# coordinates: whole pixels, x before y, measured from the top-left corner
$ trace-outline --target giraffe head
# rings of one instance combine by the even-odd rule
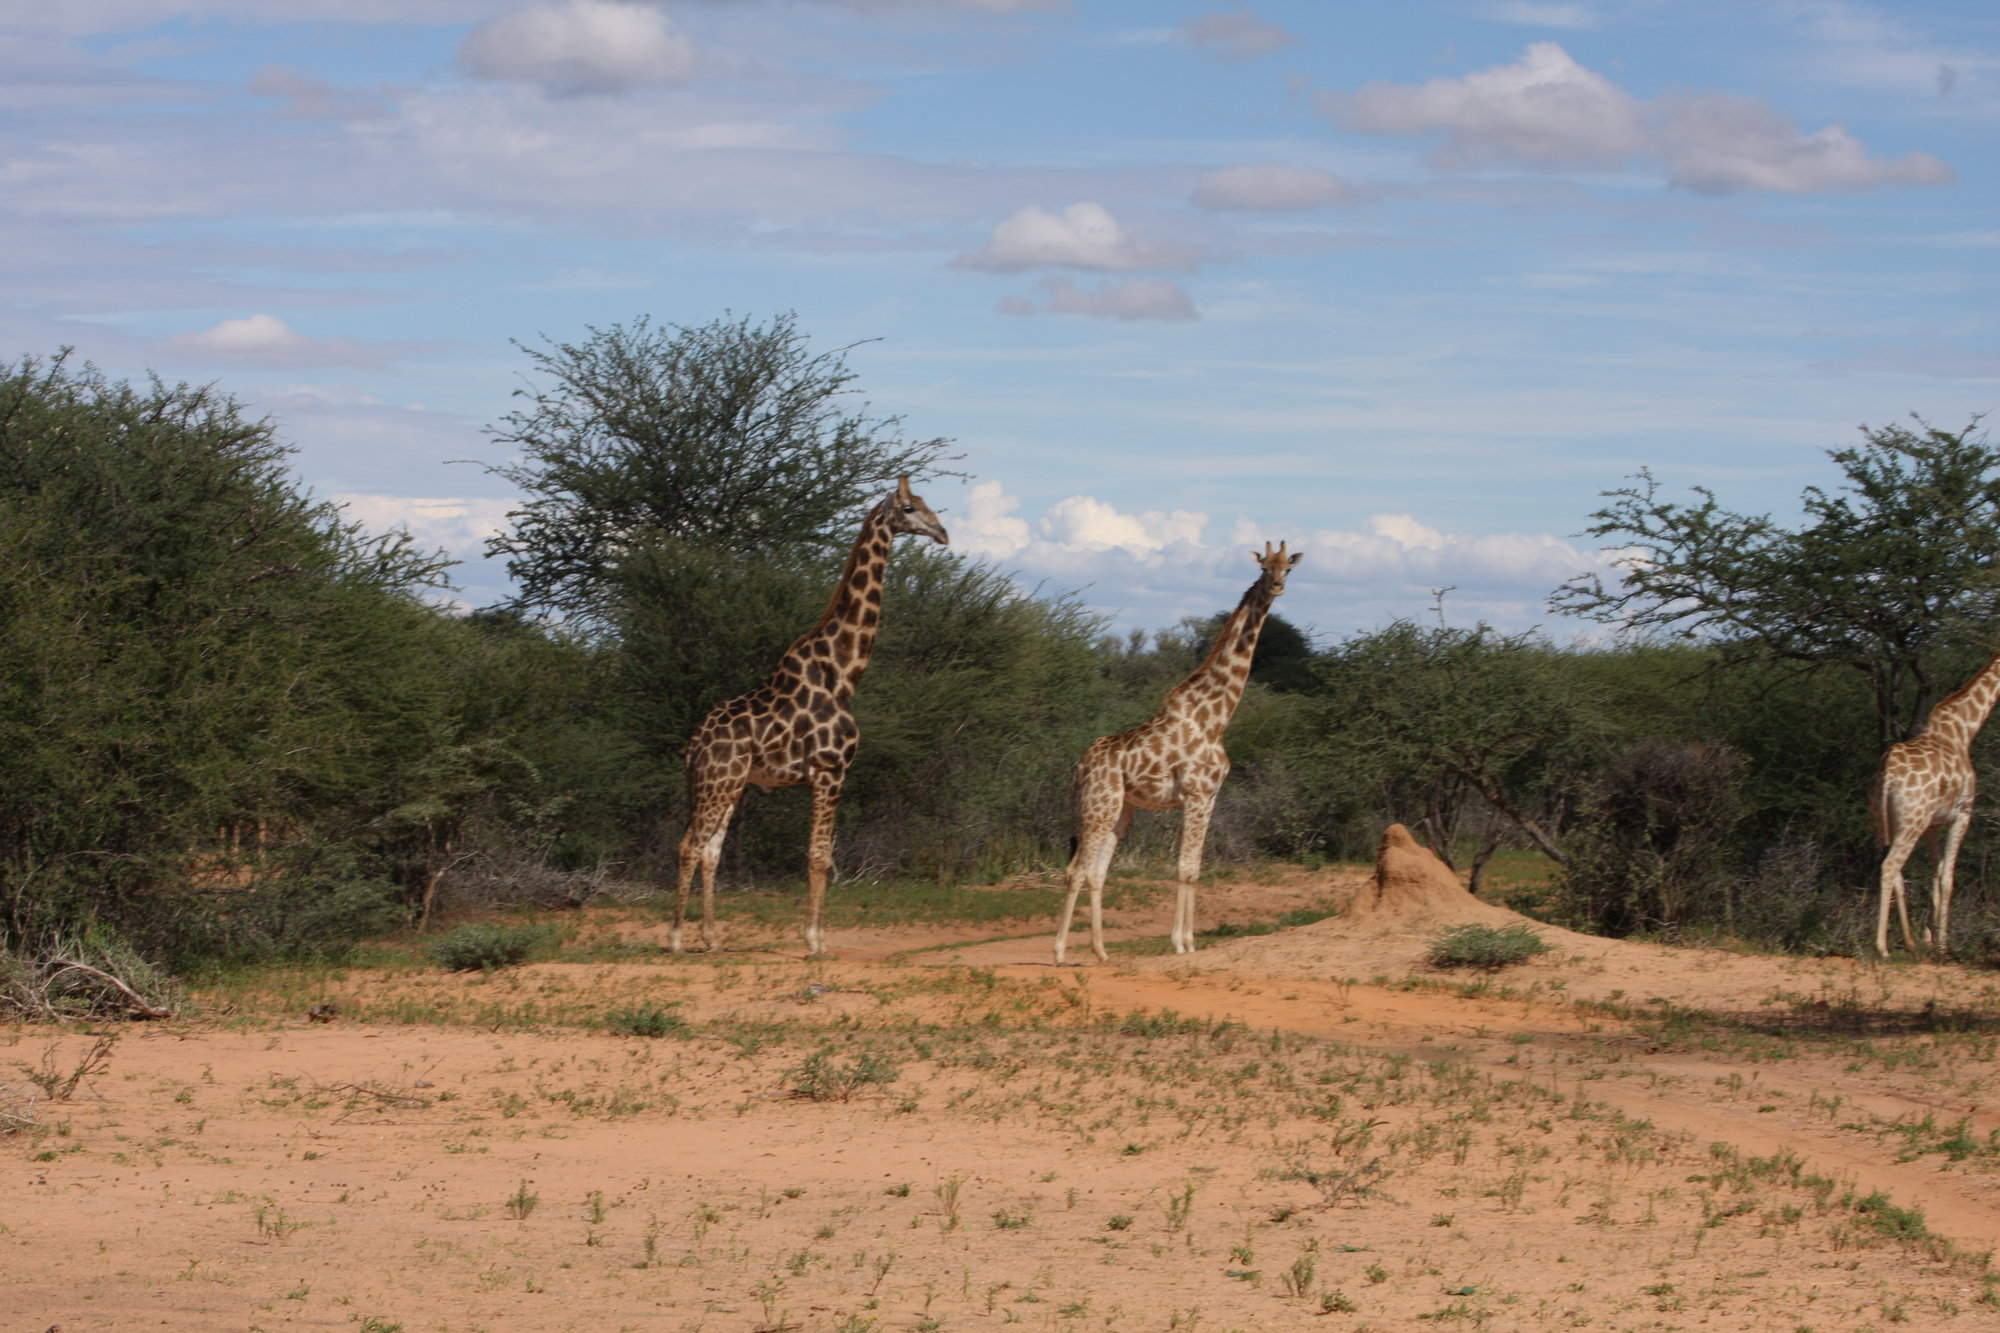
[[[1281,542],[1274,551],[1268,540],[1261,554],[1253,550],[1252,555],[1263,571],[1261,582],[1268,590],[1270,596],[1274,598],[1283,593],[1288,573],[1303,559],[1303,553],[1288,554],[1285,543]]]
[[[892,533],[907,533],[928,536],[941,545],[948,545],[948,534],[936,515],[922,498],[911,491],[908,475],[899,478],[896,490],[884,501],[887,511],[889,528]]]

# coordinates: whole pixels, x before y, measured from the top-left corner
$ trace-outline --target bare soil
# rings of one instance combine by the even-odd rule
[[[1173,956],[1119,956],[1104,966],[1051,966],[1050,923],[833,931],[831,962],[802,961],[795,942],[735,930],[717,955],[665,958],[654,916],[612,909],[585,913],[561,961],[466,976],[413,967],[288,974],[209,995],[200,1019],[119,1027],[108,1065],[63,1102],[41,1097],[35,1074],[75,1068],[92,1035],[0,1028],[0,1083],[34,1126],[0,1140],[0,1329],[723,1330],[1184,1330],[1615,1329],[1824,1330],[2000,1328],[2000,1298],[1983,1257],[2000,1235],[2000,996],[1990,975],[1949,967],[1778,958],[1595,939],[1546,928],[1553,952],[1490,977],[1440,973],[1423,961],[1434,921],[1334,920]],[[1291,871],[1229,876],[1202,887],[1201,925],[1255,921],[1357,889],[1365,874]],[[1113,940],[1164,936],[1172,900],[1155,893],[1114,921]],[[668,1036],[616,1035],[606,1015],[664,1015]]]

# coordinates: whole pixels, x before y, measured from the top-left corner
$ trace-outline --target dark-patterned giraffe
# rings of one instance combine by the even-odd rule
[[[1213,648],[1199,668],[1169,693],[1160,711],[1150,720],[1127,731],[1093,741],[1078,762],[1073,782],[1078,834],[1066,874],[1068,890],[1054,942],[1055,963],[1064,963],[1068,931],[1079,894],[1087,884],[1090,894],[1091,948],[1099,962],[1105,959],[1101,913],[1103,884],[1118,841],[1127,831],[1134,810],[1183,810],[1176,905],[1172,936],[1175,953],[1190,952],[1195,948],[1195,891],[1212,804],[1231,767],[1222,740],[1247,683],[1256,644],[1274,599],[1282,594],[1289,571],[1303,558],[1267,544],[1262,555],[1252,552],[1262,571],[1217,635]]]
[[[1879,955],[1887,957],[1890,905],[1894,900],[1907,948],[1917,953],[1908,918],[1904,866],[1919,842],[1943,829],[1942,848],[1933,843],[1932,914],[1923,934],[1925,944],[1941,955],[1945,952],[1955,862],[1970,821],[1977,785],[1970,747],[2000,694],[2000,654],[1996,654],[1963,687],[1935,705],[1917,736],[1890,746],[1871,794],[1871,808],[1878,840],[1887,850],[1881,865],[1876,947]]]
[[[808,899],[804,936],[809,956],[823,953],[820,922],[832,852],[835,814],[844,777],[856,751],[859,733],[851,707],[854,691],[869,662],[880,622],[884,570],[892,541],[900,533],[920,534],[947,545],[948,533],[905,478],[868,514],[822,618],[790,647],[763,686],[714,707],[691,737],[685,756],[691,795],[691,818],[679,846],[678,886],[669,948],[679,953],[689,889],[698,864],[703,876],[702,947],[715,948],[714,889],[716,870],[727,827],[747,783],[765,790],[804,783],[812,787],[812,818],[808,859]]]

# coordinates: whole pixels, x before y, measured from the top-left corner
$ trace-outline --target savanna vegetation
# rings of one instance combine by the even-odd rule
[[[65,959],[119,973],[338,954],[369,933],[517,904],[580,904],[608,884],[643,887],[667,879],[684,799],[678,748],[708,706],[753,684],[818,611],[860,514],[895,478],[948,476],[950,441],[912,438],[857,397],[844,350],[816,352],[790,319],[594,329],[582,341],[524,348],[534,380],[491,431],[519,460],[499,470],[527,497],[494,545],[520,589],[513,602],[467,615],[445,608],[446,564],[400,535],[367,534],[292,478],[280,432],[213,387],[115,382],[61,354],[0,372],[0,943],[16,975]],[[1880,751],[1990,655],[2000,531],[2000,457],[1974,424],[1955,433],[1920,422],[1865,430],[1805,495],[1797,524],[1728,511],[1705,489],[1679,501],[1651,475],[1607,494],[1590,532],[1637,555],[1614,581],[1588,575],[1554,591],[1549,630],[1525,635],[1451,622],[1449,602],[1342,641],[1317,641],[1275,616],[1229,741],[1236,766],[1209,840],[1211,859],[1367,857],[1386,821],[1402,821],[1479,880],[1495,854],[1526,848],[1556,869],[1530,911],[1601,933],[1724,933],[1782,949],[1849,953],[1862,942],[1875,856],[1863,797]],[[893,555],[884,630],[858,707],[865,740],[840,809],[838,872],[847,879],[987,882],[1066,858],[1069,768],[1089,738],[1140,721],[1202,656],[1213,618],[1119,638],[1072,595],[1018,587],[1001,568],[906,542]],[[782,885],[803,876],[804,792],[747,798],[723,863],[735,885]],[[1962,953],[2000,953],[2000,925],[1983,892],[2000,840],[1978,822],[1960,860]],[[1160,819],[1136,827],[1125,855],[1158,856],[1173,828]]]

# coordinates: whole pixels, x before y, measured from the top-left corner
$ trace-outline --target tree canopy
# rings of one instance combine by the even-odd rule
[[[1803,522],[1797,527],[1724,509],[1710,489],[1695,486],[1695,504],[1664,499],[1651,472],[1640,472],[1636,485],[1605,493],[1610,503],[1595,512],[1589,534],[1625,548],[1618,583],[1609,586],[1596,574],[1581,576],[1551,594],[1555,609],[1636,632],[1664,632],[1715,643],[1729,660],[1762,655],[1810,670],[1831,665],[1861,673],[1868,680],[1884,745],[1913,731],[1939,696],[1958,681],[1936,678],[1937,649],[1968,640],[1990,645],[2000,584],[2000,456],[1974,422],[1955,433],[1916,420],[1913,427],[1862,428],[1862,444],[1829,452],[1846,479],[1836,490],[1808,486],[1802,497]]]
[[[523,346],[538,379],[514,395],[524,403],[489,431],[499,443],[519,446],[523,460],[493,469],[529,497],[511,515],[513,530],[489,540],[487,554],[505,556],[518,588],[512,605],[548,610],[583,623],[608,623],[621,597],[619,577],[637,550],[666,547],[766,561],[809,557],[843,545],[862,510],[899,476],[936,477],[948,440],[902,438],[900,417],[872,415],[867,404],[847,405],[855,392],[845,347],[814,353],[788,313],[761,323],[728,315],[699,326],[655,325],[645,317],[589,331],[581,342]]]

